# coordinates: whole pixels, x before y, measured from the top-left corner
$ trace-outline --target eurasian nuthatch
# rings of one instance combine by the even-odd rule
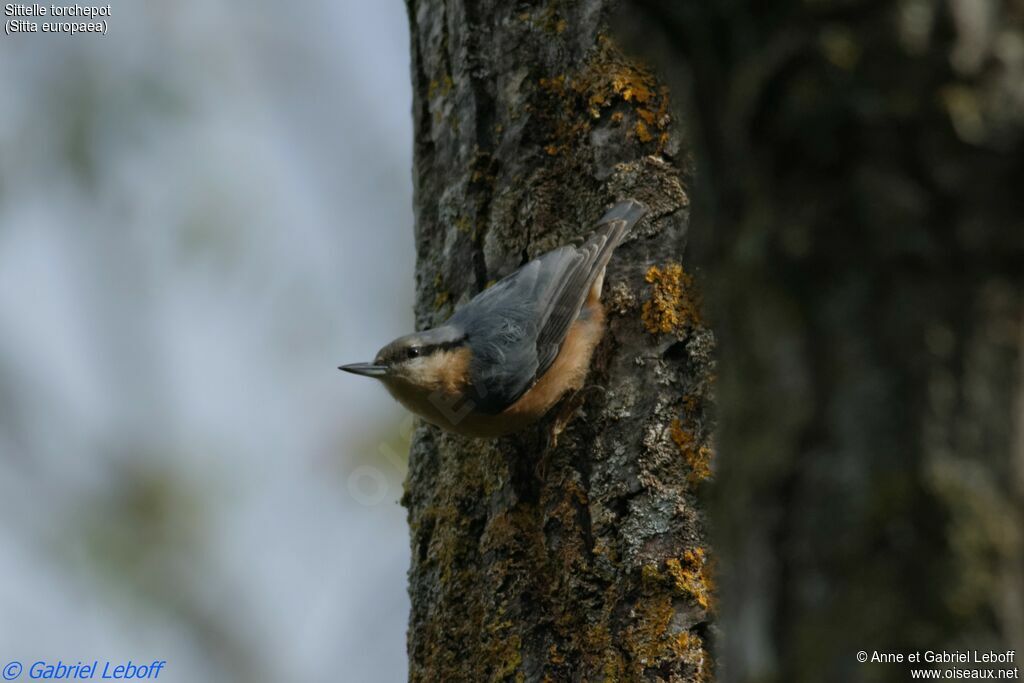
[[[340,370],[379,379],[400,403],[429,422],[450,431],[471,436],[492,437],[516,431],[541,418],[567,391],[581,388],[592,356],[604,330],[604,310],[600,300],[605,268],[615,248],[647,209],[633,200],[618,203],[599,220],[593,235],[580,247],[563,246],[539,256],[473,298],[439,327],[397,338],[380,350],[373,362],[343,365]]]

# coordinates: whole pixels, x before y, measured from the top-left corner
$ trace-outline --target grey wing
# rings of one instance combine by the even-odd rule
[[[548,302],[543,315],[537,340],[538,358],[538,378],[545,372],[557,356],[572,324],[578,316],[596,279],[601,276],[613,252],[630,229],[646,212],[646,208],[637,201],[625,201],[618,204],[604,214],[597,224],[595,233],[579,248],[575,250],[575,259],[559,272],[550,293],[544,300]]]
[[[473,391],[470,397],[478,411],[491,414],[499,413],[521,396],[534,382],[538,365],[536,341],[539,330],[535,302],[538,291],[545,287],[541,258],[530,262],[480,294],[454,314],[450,322],[463,329],[473,350],[472,360],[469,370]]]
[[[500,412],[520,398],[550,366],[556,357],[572,323],[576,320],[595,280],[603,271],[612,253],[628,230],[646,211],[640,203],[630,201],[620,203],[607,212],[597,224],[597,231],[580,247],[563,246],[540,256],[483,292],[453,316],[452,321],[464,329],[472,343],[474,354],[470,369],[477,411],[494,414]]]

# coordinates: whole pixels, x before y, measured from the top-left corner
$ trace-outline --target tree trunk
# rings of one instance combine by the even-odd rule
[[[630,13],[657,59],[684,85],[699,174],[694,247],[708,267],[709,306],[720,340],[719,433],[720,466],[712,509],[721,569],[722,681],[907,681],[909,664],[858,663],[856,653],[1015,649],[1024,656],[1024,399],[1021,389],[1024,309],[1024,18],[1021,2],[707,2],[695,0],[635,0]]]
[[[497,0],[409,0],[413,61],[418,327],[435,326],[471,297],[533,256],[588,234],[591,225],[614,200],[636,198],[651,211],[613,258],[604,283],[609,329],[598,350],[585,389],[560,403],[543,423],[519,435],[491,441],[456,437],[422,424],[415,432],[405,497],[411,532],[409,656],[411,681],[709,680],[711,591],[704,523],[696,493],[709,472],[709,409],[713,337],[702,321],[691,276],[681,267],[689,214],[678,135],[672,124],[665,89],[643,68],[621,52],[606,30],[608,1],[508,3]]]

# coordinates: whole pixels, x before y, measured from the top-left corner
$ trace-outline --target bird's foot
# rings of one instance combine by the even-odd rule
[[[583,414],[582,407],[585,402],[587,389],[577,391],[563,400],[549,426],[548,435],[548,449],[554,449],[557,445],[559,436],[578,414]]]

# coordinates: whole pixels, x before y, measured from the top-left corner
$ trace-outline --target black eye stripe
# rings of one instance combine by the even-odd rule
[[[422,346],[410,346],[396,349],[390,352],[389,356],[393,359],[392,362],[404,360],[410,360],[419,357],[426,357],[438,351],[444,351],[459,347],[465,344],[467,337],[464,336],[459,339]]]
[[[422,351],[425,353],[430,353],[439,350],[449,350],[449,349],[461,346],[466,342],[467,336],[464,336],[452,341],[438,343],[427,347]]]

